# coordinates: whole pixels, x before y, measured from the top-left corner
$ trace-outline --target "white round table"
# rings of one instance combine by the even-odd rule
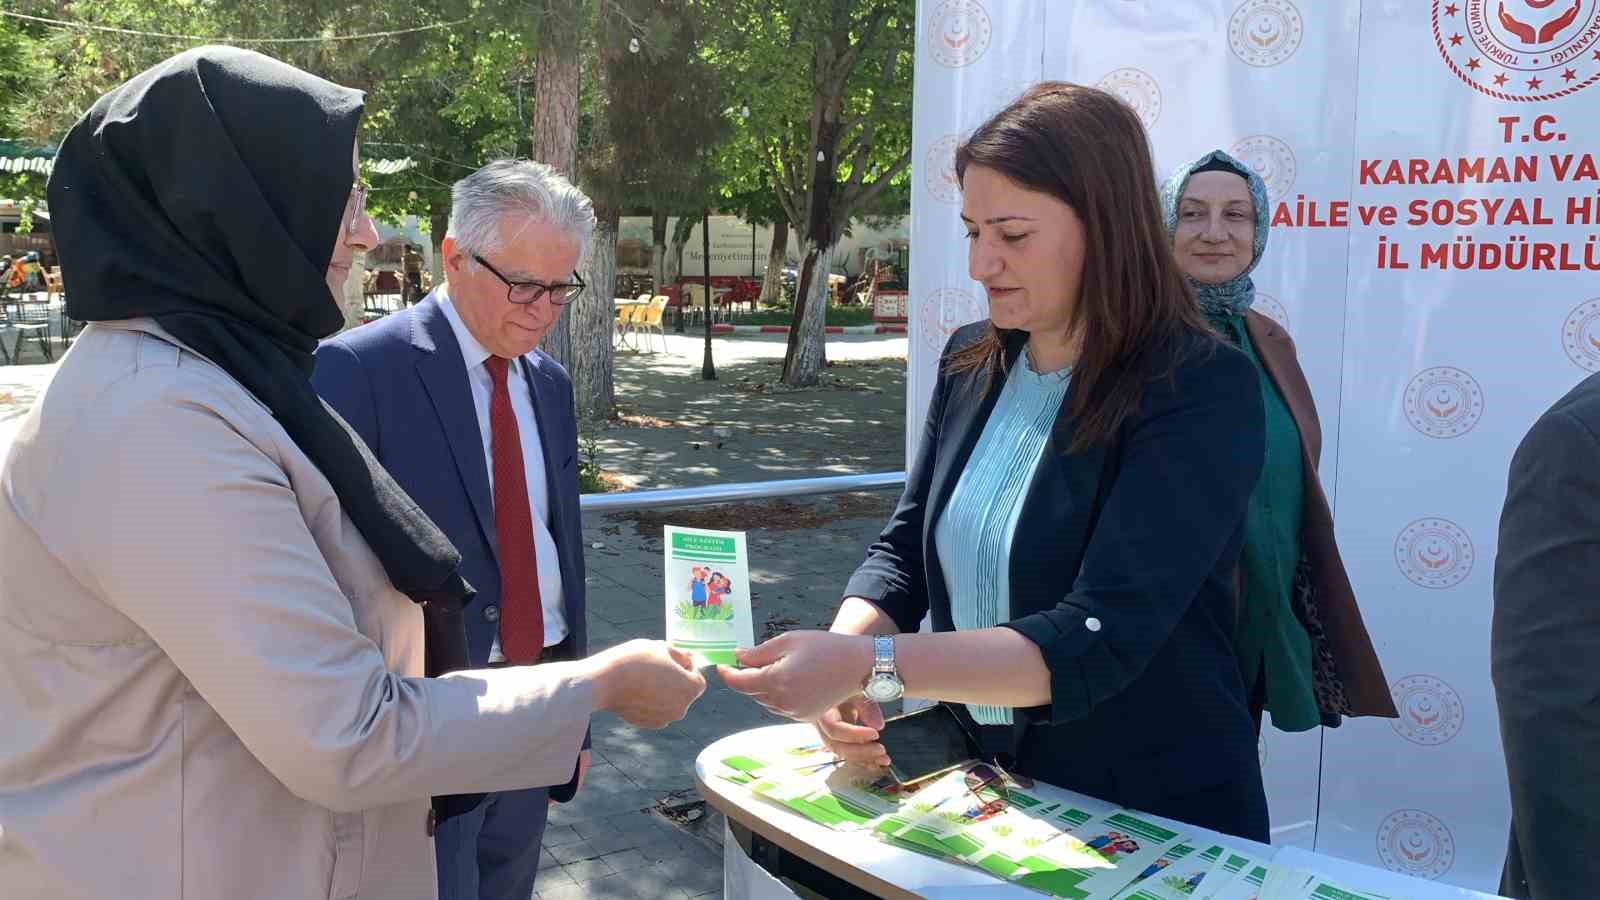
[[[753,729],[724,737],[702,750],[695,762],[696,784],[702,796],[734,825],[742,827],[844,881],[883,898],[979,898],[985,900],[1040,898],[1041,894],[997,879],[982,871],[895,847],[864,834],[835,831],[753,795],[744,787],[711,775],[718,761],[755,749],[795,747],[815,742],[816,732],[807,724],[788,724]],[[1158,817],[1149,817],[1198,840],[1220,843],[1274,862],[1321,873],[1348,882],[1349,886],[1426,900],[1486,900],[1494,896],[1448,885],[1417,879],[1292,847],[1276,848]],[[1091,813],[1112,811],[1114,804],[1040,784],[1036,789]]]

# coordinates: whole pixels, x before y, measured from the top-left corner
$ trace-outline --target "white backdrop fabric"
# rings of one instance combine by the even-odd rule
[[[969,278],[952,160],[959,141],[1033,82],[1054,79],[1104,86],[1136,107],[1150,132],[1159,178],[1212,148],[1228,149],[1262,173],[1274,201],[1274,228],[1257,282],[1257,308],[1289,328],[1313,391],[1325,433],[1320,473],[1335,510],[1339,543],[1402,716],[1293,735],[1267,728],[1262,747],[1276,842],[1484,891],[1497,885],[1510,813],[1487,657],[1497,521],[1511,453],[1536,416],[1589,372],[1600,370],[1600,256],[1600,0],[918,0],[907,458],[921,436],[938,355],[953,329],[987,315],[983,288]]]

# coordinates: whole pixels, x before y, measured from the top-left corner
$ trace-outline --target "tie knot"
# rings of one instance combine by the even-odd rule
[[[490,374],[496,387],[502,387],[506,384],[508,372],[508,360],[491,354],[484,363]]]

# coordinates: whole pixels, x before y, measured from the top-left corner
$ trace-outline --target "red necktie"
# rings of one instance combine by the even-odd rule
[[[536,663],[543,648],[544,625],[533,530],[519,430],[507,388],[508,360],[492,355],[484,362],[493,380],[490,409],[495,525],[501,578],[500,631],[502,653],[510,663]]]

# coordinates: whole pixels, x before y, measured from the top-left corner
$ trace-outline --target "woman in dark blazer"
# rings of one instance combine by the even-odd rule
[[[978,129],[957,154],[972,277],[988,291],[991,320],[958,330],[943,355],[922,438],[899,507],[853,577],[831,632],[790,632],[740,656],[744,671],[722,670],[724,680],[778,713],[815,722],[828,746],[850,760],[885,763],[878,703],[896,694],[950,702],[1006,769],[1120,804],[1254,840],[1268,839],[1267,811],[1245,689],[1233,650],[1234,581],[1248,498],[1261,470],[1264,424],[1254,368],[1243,354],[1218,340],[1198,312],[1167,242],[1143,128],[1132,110],[1102,91],[1063,83],[1039,84]],[[914,634],[924,613],[931,613],[934,634]]]

